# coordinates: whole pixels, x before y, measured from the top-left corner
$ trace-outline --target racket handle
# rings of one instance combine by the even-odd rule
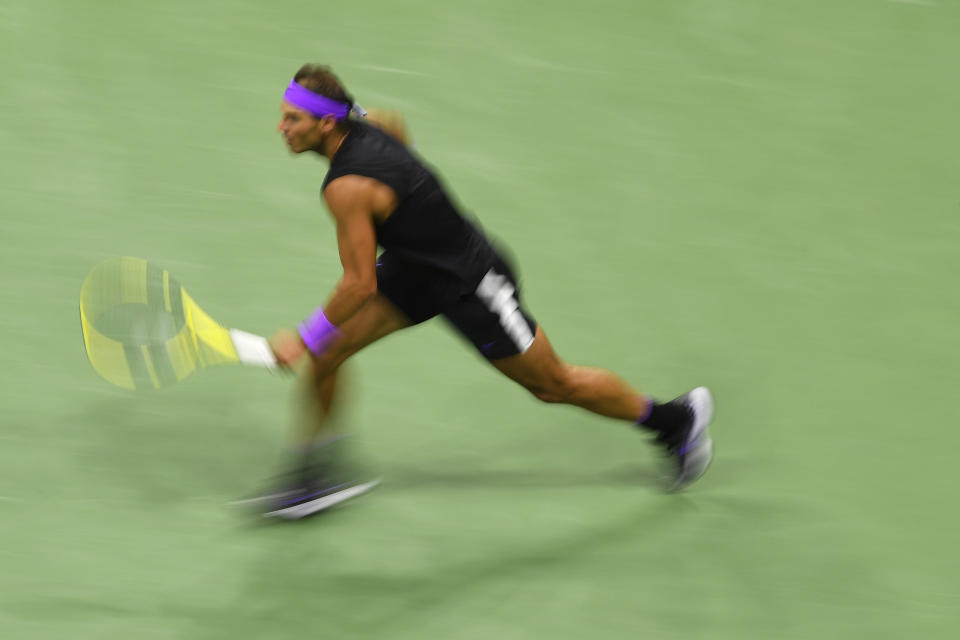
[[[230,329],[229,332],[239,360],[242,364],[273,369],[277,368],[277,361],[266,339],[260,336],[235,329]]]

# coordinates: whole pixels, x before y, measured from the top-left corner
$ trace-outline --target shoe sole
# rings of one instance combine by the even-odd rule
[[[714,403],[711,393],[707,387],[697,387],[687,394],[687,399],[694,412],[694,423],[685,445],[698,440],[702,441],[683,456],[681,467],[669,491],[677,491],[692,483],[704,474],[713,458],[713,443],[708,431],[709,424],[713,421]]]
[[[312,500],[269,512],[264,513],[263,517],[275,517],[288,520],[300,519],[331,507],[369,491],[380,483],[380,478],[372,481],[352,486],[337,492],[325,495]]]
[[[232,506],[254,506],[274,502],[282,498],[296,495],[297,491],[283,491],[270,494],[261,495],[254,497],[235,500],[227,503]]]

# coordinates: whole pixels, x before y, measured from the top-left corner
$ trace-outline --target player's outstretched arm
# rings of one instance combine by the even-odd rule
[[[376,239],[372,213],[375,194],[371,190],[368,181],[359,180],[354,176],[345,176],[330,183],[324,193],[327,204],[336,223],[338,247],[343,269],[343,275],[326,304],[299,326],[298,332],[279,330],[269,342],[279,364],[291,368],[309,349],[318,355],[333,341],[339,338],[339,327],[352,317],[377,291],[376,266]]]
[[[336,223],[338,248],[343,269],[343,276],[325,307],[326,316],[333,324],[340,325],[354,315],[365,302],[377,292],[376,263],[376,252],[377,244],[373,218],[373,195],[366,181],[352,180],[353,176],[345,176],[329,184],[324,193],[327,204]]]

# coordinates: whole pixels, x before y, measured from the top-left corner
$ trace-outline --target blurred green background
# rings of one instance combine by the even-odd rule
[[[307,2],[1,0],[0,10],[0,206],[3,212],[0,452],[0,634],[5,638],[695,638],[946,638],[960,617],[955,486],[960,198],[958,194],[960,6],[952,0],[686,0],[569,2]],[[162,393],[135,395],[107,386],[84,360],[76,311],[81,281],[93,264],[122,254],[143,257],[169,268],[207,311],[226,324],[262,333],[295,323],[326,295],[340,273],[331,227],[317,195],[326,164],[316,157],[289,158],[275,129],[282,90],[301,63],[329,62],[362,104],[403,110],[422,151],[469,210],[519,256],[527,303],[566,360],[609,367],[660,398],[706,383],[717,395],[717,458],[708,476],[685,495],[665,496],[652,483],[657,456],[633,430],[573,409],[542,406],[489,368],[439,320],[393,337],[356,358],[348,419],[362,438],[358,449],[386,478],[381,489],[327,517],[288,526],[259,526],[226,506],[276,471],[288,429],[291,380],[241,368],[209,369]]]

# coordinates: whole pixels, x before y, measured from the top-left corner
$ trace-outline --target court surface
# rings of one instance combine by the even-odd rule
[[[3,0],[0,4],[0,203],[2,218],[0,354],[0,634],[5,638],[386,638],[393,639],[768,638],[947,638],[960,616],[956,500],[960,197],[958,193],[960,6],[954,1],[698,0],[563,2],[292,2]],[[358,432],[357,452],[384,475],[382,487],[329,517],[288,526],[259,526],[226,506],[276,471],[290,414],[290,380],[240,368],[205,371],[162,393],[135,395],[107,386],[84,361],[76,309],[81,281],[93,264],[113,256],[136,255],[168,267],[209,314],[230,325],[265,334],[293,324],[324,299],[340,272],[331,227],[317,195],[326,164],[314,157],[289,158],[275,129],[283,87],[302,62],[329,62],[362,104],[403,110],[421,150],[469,210],[518,255],[527,303],[566,360],[609,367],[662,399],[704,383],[715,391],[717,459],[703,482],[684,495],[664,496],[653,485],[656,457],[637,432],[576,410],[540,405],[489,368],[439,321],[391,338],[359,356],[350,369],[352,406],[344,417]]]

